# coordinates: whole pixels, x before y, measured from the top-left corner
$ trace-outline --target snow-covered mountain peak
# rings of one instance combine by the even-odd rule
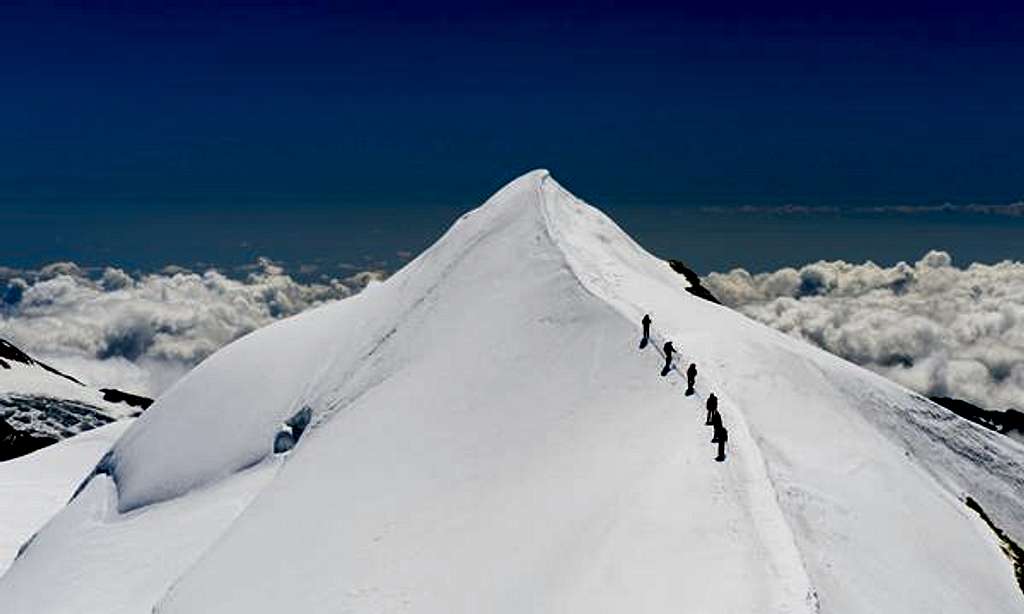
[[[363,392],[365,376],[375,380],[384,375],[373,368],[373,361],[392,360],[390,347],[396,347],[394,361],[404,361],[408,349],[399,345],[414,323],[429,317],[431,325],[457,326],[460,321],[473,326],[501,325],[506,305],[492,303],[495,296],[504,295],[508,303],[519,301],[530,290],[555,298],[567,283],[578,289],[565,257],[564,229],[560,229],[549,213],[570,204],[595,217],[602,214],[576,201],[543,170],[526,173],[505,186],[480,207],[461,217],[437,243],[383,284],[347,300],[275,324],[242,339],[214,355],[166,393],[115,448],[119,504],[123,511],[172,497],[259,461],[270,453],[274,437],[283,422],[306,406],[311,408],[315,430]],[[169,440],[193,442],[193,450],[188,458],[155,442]],[[443,337],[417,339],[415,346],[443,346]],[[225,380],[222,369],[229,365],[234,375]],[[449,310],[438,314],[439,302]],[[261,379],[254,383],[246,373]],[[544,269],[545,277],[532,274]]]
[[[572,196],[544,171],[533,171],[508,184],[479,208],[461,217],[438,242],[385,282],[360,294],[260,329],[219,351],[169,390],[128,430],[72,503],[43,530],[0,582],[0,598],[12,611],[197,612],[347,611],[474,612],[816,612],[1015,612],[1023,602],[1001,540],[1024,538],[1024,446],[965,421],[890,382],[688,293],[684,277],[638,245],[604,214]],[[716,461],[703,406],[714,392],[730,436],[724,462]],[[652,344],[638,349],[640,318],[652,315]],[[672,369],[661,377],[663,342],[679,350]],[[683,373],[690,362],[698,367],[695,394],[686,395]],[[70,587],[40,589],[51,576],[77,579]],[[963,501],[975,500],[1002,537]]]
[[[530,201],[518,200],[518,196],[535,194],[543,182],[551,177],[551,173],[546,169],[535,169],[525,173],[514,179],[501,188],[485,202],[483,206],[510,203],[528,204]]]

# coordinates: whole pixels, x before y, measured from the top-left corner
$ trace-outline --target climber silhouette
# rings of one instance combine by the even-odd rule
[[[718,414],[717,405],[718,407],[718,400],[715,394],[711,393],[708,398],[706,404],[707,413],[705,425],[713,425],[714,416]]]
[[[711,443],[717,443],[722,425],[722,421],[721,414],[716,410],[713,414],[710,424],[713,429],[713,435]]]
[[[641,322],[643,327],[643,336],[639,346],[641,349],[645,348],[649,341],[650,327],[652,321],[649,315],[645,314]]]
[[[715,440],[718,445],[717,457],[714,459],[720,463],[726,459],[725,452],[725,445],[728,440],[728,430],[719,422],[716,426],[716,431]]]
[[[664,345],[663,349],[665,356],[665,365],[661,372],[661,376],[666,376],[669,372],[671,368],[672,358],[673,354],[675,353],[675,349],[671,341],[667,341]]]
[[[685,392],[687,396],[693,395],[695,391],[694,388],[695,379],[697,375],[697,369],[695,363],[690,363],[686,373],[687,377],[687,388]]]

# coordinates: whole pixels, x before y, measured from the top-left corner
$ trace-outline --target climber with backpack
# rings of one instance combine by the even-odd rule
[[[725,445],[728,440],[728,430],[722,425],[720,417],[715,425],[715,435],[713,441],[718,444],[717,455],[715,459],[716,461],[721,462],[725,460]]]
[[[707,412],[705,425],[713,425],[714,418],[718,413],[717,406],[718,408],[718,400],[715,394],[711,392],[706,402],[706,406]]]
[[[661,376],[665,376],[671,371],[672,356],[676,351],[671,341],[667,341],[664,345],[665,364],[661,372]]]

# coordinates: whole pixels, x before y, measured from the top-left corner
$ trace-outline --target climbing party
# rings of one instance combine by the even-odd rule
[[[706,410],[705,426],[712,426],[712,436],[711,443],[717,444],[717,453],[713,460],[721,462],[726,460],[725,446],[728,439],[728,432],[723,423],[721,414],[718,409],[718,397],[713,393],[709,393],[705,404]],[[660,374],[663,378],[668,376],[673,367],[672,361],[675,354],[679,353],[671,341],[666,341],[663,346],[663,350],[665,362]],[[690,362],[685,372],[686,380],[685,396],[693,396],[697,394],[695,386],[698,372],[696,362]],[[642,330],[642,337],[639,345],[640,349],[645,349],[651,338],[651,326],[652,320],[649,314],[645,314],[641,320]]]

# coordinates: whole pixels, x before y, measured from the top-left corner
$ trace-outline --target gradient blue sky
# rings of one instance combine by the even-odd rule
[[[0,7],[0,64],[5,84],[0,100],[0,224],[6,227],[0,265],[29,266],[56,259],[147,268],[173,263],[237,264],[260,254],[292,262],[400,263],[399,250],[420,251],[456,216],[523,171],[544,166],[577,194],[602,206],[650,248],[707,269],[738,265],[761,269],[823,257],[895,259],[916,257],[930,247],[949,249],[959,260],[1016,258],[1024,241],[1024,218],[970,215],[727,215],[701,212],[707,206],[835,205],[844,210],[871,205],[1014,202],[1024,197],[1024,3],[939,2],[917,6],[864,2],[842,9],[823,3],[759,3],[667,8],[633,2],[602,2],[563,6],[479,3],[281,6],[273,3],[181,4],[109,3],[103,8],[33,2]]]

